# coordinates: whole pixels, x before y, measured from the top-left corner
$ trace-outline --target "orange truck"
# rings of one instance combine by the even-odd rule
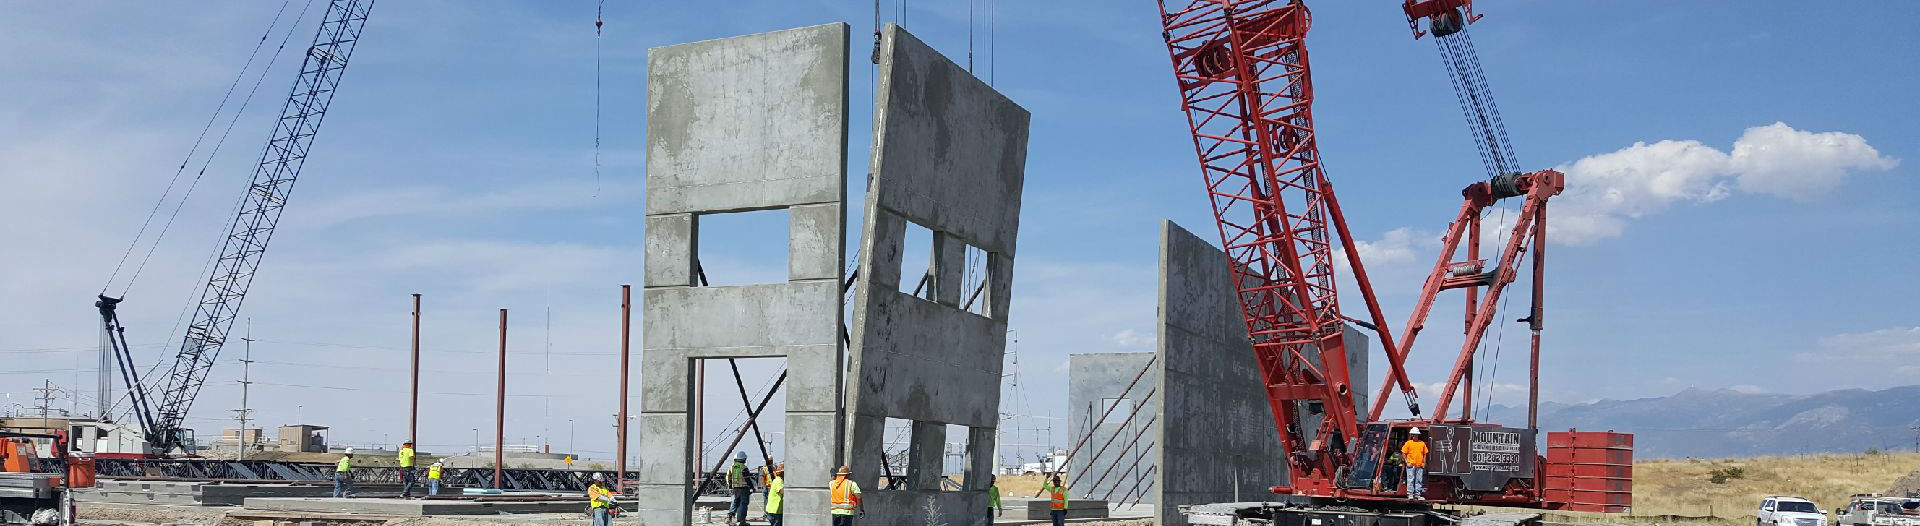
[[[74,517],[70,488],[90,487],[95,483],[92,458],[69,455],[65,433],[47,434],[0,432],[0,524],[72,524]],[[63,460],[60,473],[35,472],[35,439],[48,439],[55,457]]]

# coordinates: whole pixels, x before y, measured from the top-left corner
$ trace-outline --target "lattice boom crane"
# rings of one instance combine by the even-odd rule
[[[1537,398],[1530,396],[1528,426],[1516,429],[1474,422],[1470,405],[1473,358],[1498,309],[1503,292],[1519,275],[1523,257],[1532,251],[1532,306],[1526,320],[1532,333],[1532,392],[1537,392],[1538,349],[1542,317],[1546,202],[1564,188],[1564,176],[1552,170],[1519,173],[1469,42],[1457,41],[1472,13],[1470,0],[1408,1],[1404,7],[1419,37],[1422,19],[1448,44],[1441,45],[1491,178],[1464,188],[1465,202],[1447,230],[1441,255],[1426,279],[1412,316],[1396,335],[1386,321],[1317,148],[1313,110],[1314,89],[1305,38],[1313,18],[1299,0],[1160,0],[1162,26],[1196,153],[1282,449],[1286,452],[1287,483],[1271,489],[1306,505],[1334,502],[1403,510],[1415,501],[1551,507],[1535,445]],[[1466,290],[1465,341],[1431,415],[1423,414],[1404,362],[1440,291]],[[1432,437],[1435,453],[1424,494],[1410,494],[1400,487],[1388,459],[1414,428]],[[1370,408],[1357,406],[1368,379],[1350,377],[1348,354],[1365,348],[1349,334],[1348,323],[1373,331],[1387,359],[1388,374]],[[1479,254],[1481,217],[1506,198],[1522,198],[1519,215],[1492,265]],[[1360,319],[1343,314],[1335,284],[1341,266],[1352,273],[1366,310]],[[1413,418],[1382,421],[1386,400],[1397,390]],[[1275,511],[1265,507],[1232,510],[1238,517],[1282,521]]]
[[[192,432],[183,425],[194,400],[206,380],[250,287],[295,183],[359,39],[375,0],[331,0],[312,43],[306,50],[299,73],[253,173],[250,184],[203,287],[184,338],[157,394],[148,392],[136,369],[115,309],[122,299],[100,295],[96,303],[103,321],[103,339],[113,347],[134,411],[153,453],[192,452]],[[149,397],[158,394],[157,408]]]

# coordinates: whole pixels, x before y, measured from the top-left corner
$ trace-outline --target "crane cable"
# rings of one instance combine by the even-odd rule
[[[250,52],[241,69],[237,73],[194,141],[186,155],[179,164],[162,194],[156,201],[137,232],[101,289],[100,294],[104,295],[110,288],[132,253],[137,248],[154,218],[165,203],[172,190],[209,132],[240,83],[244,78],[280,20],[291,0],[283,0],[282,4],[275,14],[269,25]],[[123,298],[140,272],[137,269],[134,274],[128,281],[122,292]],[[194,185],[190,185],[180,198],[182,205],[191,194]],[[235,121],[231,119],[221,138],[221,143],[233,127]],[[153,241],[155,247],[164,236],[167,228],[163,228]],[[169,227],[181,209],[177,205],[167,223]],[[209,163],[219,148],[217,144],[205,160]],[[244,111],[247,103],[243,102],[239,109],[235,111],[235,116]],[[271,70],[273,61],[271,59],[261,75]],[[205,164],[196,176],[194,183],[204,174]],[[300,23],[297,17],[288,33]],[[246,101],[250,102],[253,92],[249,91]],[[146,258],[150,258],[152,254],[151,247],[147,253]],[[304,6],[299,16],[303,17],[306,10]],[[141,268],[145,265],[147,259],[143,258]],[[274,60],[280,55],[276,49]],[[307,6],[311,5],[312,0],[308,0]],[[280,47],[284,48],[285,38]],[[256,80],[256,91],[259,84]]]
[[[595,188],[592,196],[596,199],[601,189],[601,172],[602,168],[601,159],[602,119],[602,50],[601,41],[605,0],[600,0],[596,9],[595,30],[595,74],[594,97],[594,152],[593,156],[594,166]]]

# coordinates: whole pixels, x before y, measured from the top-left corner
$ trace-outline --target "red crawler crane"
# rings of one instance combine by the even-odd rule
[[[1386,321],[1317,150],[1312,111],[1313,87],[1304,39],[1312,21],[1308,9],[1296,0],[1160,0],[1163,26],[1185,112],[1282,447],[1287,454],[1288,483],[1272,489],[1307,505],[1333,500],[1399,510],[1411,501],[1552,507],[1535,445],[1539,332],[1542,319],[1546,202],[1564,188],[1563,174],[1550,170],[1527,173],[1501,171],[1464,189],[1465,202],[1447,230],[1440,257],[1427,278],[1414,311],[1397,339]],[[1518,277],[1521,258],[1532,249],[1532,306],[1526,319],[1533,334],[1528,426],[1514,429],[1473,422],[1470,405],[1472,361],[1506,287]],[[1404,362],[1438,294],[1449,289],[1467,290],[1466,338],[1431,417],[1423,417]],[[1390,369],[1370,409],[1356,407],[1356,390],[1365,388],[1366,378],[1349,378],[1348,321],[1375,332]],[[1412,428],[1426,429],[1434,448],[1425,495],[1409,495],[1400,487],[1388,459]],[[1523,197],[1520,214],[1491,269],[1478,252],[1482,215],[1500,200]],[[1431,19],[1437,38],[1461,32],[1472,11],[1468,0],[1409,1],[1405,7],[1418,35],[1419,19]],[[1343,263],[1353,273],[1366,307],[1365,321],[1341,314],[1334,274]],[[1480,107],[1490,108],[1482,78],[1468,110],[1479,140],[1506,141],[1496,118],[1471,116]],[[1385,402],[1396,386],[1412,415],[1411,420],[1380,421]],[[1279,520],[1270,507],[1232,511],[1241,516]],[[1465,393],[1456,416],[1447,416],[1457,391]],[[1468,254],[1454,259],[1464,240]]]

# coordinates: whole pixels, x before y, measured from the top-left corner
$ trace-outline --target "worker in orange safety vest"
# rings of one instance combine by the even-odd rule
[[[851,471],[849,466],[843,465],[836,471],[834,479],[830,484],[831,522],[832,526],[853,526],[855,517],[864,514],[864,510],[861,504],[861,491],[857,483],[849,479]]]
[[[1063,485],[1059,475],[1055,473],[1048,482],[1043,483],[1042,490],[1050,494],[1050,513],[1051,521],[1054,526],[1063,526],[1068,506],[1068,488]]]
[[[1424,500],[1424,478],[1427,456],[1429,452],[1428,445],[1423,441],[1420,428],[1414,428],[1410,431],[1408,439],[1402,446],[1400,452],[1406,465],[1406,484],[1409,497],[1415,500]]]

